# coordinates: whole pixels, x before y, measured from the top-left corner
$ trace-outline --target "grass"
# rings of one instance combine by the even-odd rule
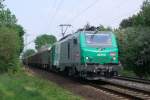
[[[127,70],[123,69],[125,70],[120,70],[119,73],[121,76],[134,77],[136,77],[136,75],[133,71]]]
[[[0,74],[0,100],[81,100],[81,97],[75,96],[71,93],[64,89],[51,82],[47,80],[45,80],[36,76],[28,74],[24,72],[20,72],[16,74]]]
[[[134,71],[128,69],[124,69],[119,71],[119,75],[129,77],[135,77],[139,78],[140,77],[136,75]],[[141,77],[144,79],[150,80],[150,75],[148,75],[146,76]]]

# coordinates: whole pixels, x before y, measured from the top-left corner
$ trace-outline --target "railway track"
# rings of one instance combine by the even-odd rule
[[[101,78],[101,81],[105,82],[107,84],[103,85],[102,85],[90,83],[90,85],[96,88],[104,90],[104,91],[112,93],[118,95],[122,97],[124,97],[128,99],[135,100],[150,100],[150,81],[142,79],[143,80],[137,79],[139,78],[124,77],[118,76],[120,77],[115,77],[111,79]]]
[[[78,81],[83,84],[86,84],[95,88],[98,89],[105,91],[107,93],[113,94],[118,96],[119,97],[123,98],[119,100],[125,99],[138,100],[150,100],[150,87],[150,83],[149,85],[146,81],[146,85],[148,85],[145,87],[149,87],[149,88],[142,88],[137,86],[133,86],[130,84],[129,84],[130,82],[136,84],[134,83],[138,84],[142,84],[143,87],[144,83],[145,82],[139,82],[125,79],[125,80],[122,78],[121,80],[120,78],[110,79],[102,78],[100,82],[104,82],[106,84],[99,84],[99,81],[98,83],[96,82],[91,82],[81,81],[75,78],[76,79],[68,78],[74,81]],[[125,81],[126,81],[125,83],[121,81]],[[114,80],[119,80],[117,81]],[[128,84],[126,83],[129,82]]]
[[[128,77],[120,76],[116,76],[113,78],[117,79],[130,81],[135,82],[147,84],[150,84],[150,80],[147,80],[139,78]]]
[[[104,85],[100,85],[91,83],[90,85],[94,87],[105,91],[108,92],[112,93],[121,97],[123,97],[127,99],[136,100],[150,100],[150,95],[145,93],[144,91],[144,94],[142,89],[142,91],[140,90],[137,91],[136,89],[136,91],[131,89],[132,88],[121,87],[123,86],[110,84]]]

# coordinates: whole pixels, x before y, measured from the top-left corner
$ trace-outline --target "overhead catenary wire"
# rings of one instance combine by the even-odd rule
[[[52,25],[58,12],[59,12],[62,4],[63,4],[64,0],[60,0],[59,4],[58,4],[54,13],[51,18],[50,23]]]
[[[119,20],[119,18],[114,16],[111,17],[112,21],[112,22],[116,23],[117,20]],[[120,16],[127,16],[129,17],[132,16],[128,14],[131,13],[131,12],[127,12],[125,13],[124,13]],[[118,4],[115,6],[119,9],[121,9],[119,8],[123,6],[121,5],[122,3],[122,2]],[[136,9],[132,11],[134,13],[136,13],[140,10],[138,9],[140,8]],[[100,16],[96,16],[96,17],[92,19],[95,19],[102,18],[101,15]],[[98,20],[93,20],[93,22],[102,23]],[[114,27],[112,26],[110,26],[110,27]],[[126,18],[128,17],[124,17]],[[122,20],[121,18],[120,20]],[[108,26],[108,27],[109,27],[109,26]]]
[[[34,43],[35,40],[31,40],[31,41],[25,44],[24,47],[26,47],[32,43]]]
[[[77,18],[81,16],[82,14],[83,16],[83,12],[84,13],[94,6],[95,5],[96,5],[99,0],[96,0],[90,4],[78,13],[68,21],[69,23],[69,21],[73,22],[73,21],[77,20]],[[55,14],[53,14],[51,19],[52,19],[50,24],[52,24],[53,23],[55,18],[57,14],[60,10],[62,3],[63,5],[64,0],[60,0],[60,2],[57,2],[59,0],[55,0],[53,6],[54,8],[56,5],[56,9],[54,13]],[[29,45],[31,42],[28,43],[28,44]],[[58,3],[58,5],[56,4]],[[33,42],[33,41],[32,40],[32,42]]]
[[[53,5],[52,7],[55,8],[57,1],[58,0],[54,0]]]
[[[96,4],[98,4],[96,3],[100,0],[96,0],[93,2],[80,12],[78,13],[73,17],[69,20],[68,19],[67,23],[70,23],[76,20],[78,19],[76,18],[78,18],[84,13],[94,6]]]

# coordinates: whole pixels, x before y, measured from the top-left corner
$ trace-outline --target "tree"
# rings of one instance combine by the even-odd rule
[[[150,75],[150,39],[149,40],[150,36],[150,0],[145,0],[143,3],[142,8],[141,6],[141,11],[135,15],[133,15],[133,16],[123,20],[122,21],[120,24],[120,29],[117,35],[119,47],[120,53],[120,59],[123,64],[125,68],[132,70],[139,76],[141,77],[145,76]]]
[[[3,4],[4,0],[0,0],[0,10],[5,7],[4,6]]]
[[[22,26],[20,25],[14,25],[9,28],[11,28],[15,30],[16,30],[17,34],[18,33],[20,44],[19,42],[20,47],[20,51],[19,54],[23,51],[24,45],[24,40],[23,35],[24,37],[25,32]]]
[[[12,71],[17,71],[19,68],[19,58],[21,51],[22,53],[23,47],[23,36],[25,32],[24,33],[23,27],[17,24],[17,20],[15,15],[11,13],[11,11],[3,5],[3,1],[5,0],[0,0],[0,65],[1,63],[0,68],[0,72],[5,71],[14,70]]]
[[[120,28],[125,28],[133,26],[132,17],[127,18],[129,19],[123,19],[120,24]]]
[[[142,8],[142,13],[145,24],[145,26],[150,26],[150,0],[146,0],[145,2],[144,0],[141,10]]]
[[[103,25],[99,25],[97,28],[98,31],[112,31],[112,28],[110,27],[104,27]]]
[[[27,50],[23,53],[22,59],[23,58],[25,58],[34,54],[35,52],[35,50],[33,49],[29,49]]]
[[[6,71],[10,70],[10,69],[15,71],[16,70],[18,69],[19,59],[19,57],[18,52],[20,51],[20,47],[19,42],[20,44],[18,33],[16,31],[7,27],[0,27],[0,72]]]
[[[37,50],[42,47],[42,46],[47,44],[51,44],[51,45],[57,41],[56,37],[52,35],[51,35],[43,34],[45,35],[38,36],[35,41],[35,47]]]
[[[8,28],[16,30],[16,31],[18,34],[20,38],[20,50],[19,55],[23,50],[24,43],[23,40],[23,36],[25,32],[24,31],[23,27],[22,26],[17,24],[17,20],[15,15],[11,13],[11,12],[7,7],[6,9],[4,5],[3,4],[4,0],[0,0],[0,27],[4,27],[2,26],[7,27],[8,27]]]
[[[126,69],[134,71],[137,75],[138,76],[142,77],[148,75],[150,75],[150,43],[150,27],[132,27],[124,29],[118,31],[117,38],[118,38],[119,50],[120,52],[119,57],[123,65]]]
[[[145,0],[143,3],[142,8],[141,6],[141,11],[135,15],[133,15],[133,16],[123,20],[122,21],[120,24],[120,28],[135,27],[142,26],[146,26],[144,27],[149,26],[150,26],[150,0]]]
[[[9,26],[13,25],[17,23],[17,18],[16,20],[15,14],[14,16],[8,8],[6,9],[2,8],[0,11],[0,26]]]

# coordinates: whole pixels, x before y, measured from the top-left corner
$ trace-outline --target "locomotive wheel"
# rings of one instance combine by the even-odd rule
[[[110,78],[110,74],[107,70],[105,73],[104,71],[104,75],[106,78]]]
[[[75,68],[68,68],[68,76],[74,76],[76,72]]]
[[[118,76],[118,72],[116,71],[114,71],[113,74],[113,76]]]
[[[87,74],[83,71],[82,70],[79,74],[79,76],[83,79],[85,79],[87,76]]]
[[[64,75],[67,76],[68,76],[69,69],[67,68],[65,68],[65,70],[63,72]]]
[[[72,76],[73,74],[72,73],[72,69],[70,67],[68,71],[68,76]]]

